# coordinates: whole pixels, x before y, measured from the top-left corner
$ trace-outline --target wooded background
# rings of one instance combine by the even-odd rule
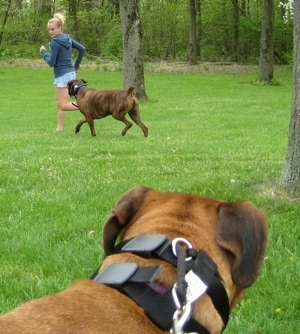
[[[143,32],[143,45],[144,61],[166,60],[171,61],[185,61],[189,58],[191,50],[190,35],[190,24],[194,23],[197,34],[197,60],[202,61],[235,62],[246,64],[259,64],[260,46],[264,0],[140,0],[140,10]],[[64,10],[67,16],[66,32],[86,46],[88,56],[109,60],[122,60],[122,28],[120,23],[119,0],[0,0],[0,56],[34,58],[39,56],[38,48],[42,44],[46,44],[49,39],[46,27],[47,22],[54,12]],[[293,40],[293,20],[286,20],[286,9],[279,4],[286,1],[274,0],[274,58],[275,64],[292,64]],[[194,8],[195,21],[190,20]]]

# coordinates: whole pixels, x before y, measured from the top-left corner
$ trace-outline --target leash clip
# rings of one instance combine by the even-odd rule
[[[191,311],[191,303],[187,301],[185,305],[179,309],[178,309],[174,312],[173,319],[173,325],[171,331],[170,329],[170,334],[189,334],[185,332],[184,332],[183,328],[186,322],[190,319]],[[194,334],[193,333],[190,333],[190,334]],[[198,333],[194,333],[195,334],[197,334]]]
[[[173,287],[172,292],[173,299],[176,307],[176,311],[174,312],[173,319],[173,324],[171,329],[170,330],[170,334],[199,334],[194,332],[192,333],[188,333],[184,332],[183,328],[186,323],[190,320],[192,310],[191,303],[188,301],[182,306],[179,300],[176,290],[176,283]]]

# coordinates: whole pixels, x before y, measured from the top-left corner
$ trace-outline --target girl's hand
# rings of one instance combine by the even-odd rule
[[[44,50],[46,50],[46,48],[42,45],[40,48],[40,52]]]

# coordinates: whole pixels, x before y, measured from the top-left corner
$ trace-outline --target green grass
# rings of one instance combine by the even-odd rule
[[[145,74],[146,90],[150,101],[141,102],[141,116],[149,128],[149,137],[145,139],[140,129],[134,125],[124,138],[120,134],[124,125],[110,118],[95,121],[98,137],[92,138],[87,123],[78,135],[74,134],[75,123],[82,117],[78,112],[69,112],[63,133],[55,133],[56,119],[52,71],[46,68],[1,67],[0,144],[0,313],[4,313],[24,301],[62,290],[75,280],[89,277],[102,259],[101,235],[103,224],[116,200],[124,192],[138,183],[161,190],[190,192],[232,200],[249,199],[265,211],[269,226],[269,245],[266,260],[259,278],[232,313],[226,333],[254,333],[287,334],[298,333],[300,324],[300,298],[299,289],[300,263],[299,259],[300,219],[299,199],[288,198],[278,183],[284,166],[291,106],[291,72],[276,68],[275,75],[277,84],[273,86],[261,86],[254,83],[257,73],[251,69],[240,72],[214,73],[210,71],[202,73],[170,74],[151,71]],[[122,88],[122,73],[85,69],[80,72],[79,77],[86,78],[92,88]]]

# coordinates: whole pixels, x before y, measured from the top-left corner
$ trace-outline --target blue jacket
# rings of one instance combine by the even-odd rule
[[[50,53],[46,50],[40,51],[43,58],[49,65],[49,66],[54,68],[54,74],[55,78],[62,76],[68,73],[73,72],[78,69],[86,50],[84,46],[72,39],[69,35],[65,34],[59,34],[51,40],[50,45]],[[77,49],[78,53],[74,66],[72,64],[72,48]]]

